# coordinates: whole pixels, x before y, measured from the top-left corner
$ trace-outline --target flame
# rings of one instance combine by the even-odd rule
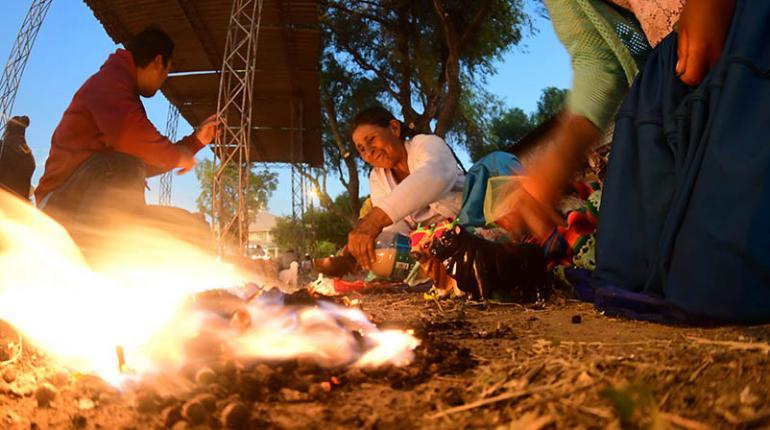
[[[250,302],[236,302],[248,316],[245,326],[232,326],[228,318],[211,311],[191,306],[191,298],[198,293],[229,287],[234,294],[245,294],[239,287],[251,280],[264,285],[265,279],[252,279],[232,265],[223,263],[212,255],[156,229],[136,224],[121,223],[121,227],[105,233],[103,243],[87,262],[64,228],[27,203],[0,190],[0,317],[13,325],[35,344],[72,369],[84,373],[95,373],[117,386],[127,378],[118,365],[116,347],[122,348],[127,364],[137,376],[174,370],[198,357],[190,356],[190,341],[204,338],[232,356],[248,360],[281,360],[299,358],[312,360],[323,366],[355,365],[359,366],[398,365],[408,364],[419,341],[403,331],[380,331],[360,311],[326,304],[311,307],[285,306],[280,296],[264,295]]]

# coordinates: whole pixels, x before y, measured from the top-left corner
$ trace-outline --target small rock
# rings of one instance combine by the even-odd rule
[[[78,409],[83,410],[91,410],[95,408],[95,404],[94,401],[88,398],[80,398],[77,403]]]
[[[209,410],[200,402],[194,399],[185,403],[182,408],[182,417],[187,420],[190,424],[195,425],[203,423],[209,414]]]
[[[217,374],[210,368],[204,366],[197,371],[195,377],[195,381],[200,385],[204,386],[212,384],[216,382]]]
[[[328,381],[324,381],[320,383],[320,385],[321,389],[325,392],[331,392],[332,388],[332,386],[330,382]]]
[[[753,405],[757,403],[760,399],[755,395],[751,392],[749,384],[741,392],[739,398],[741,404],[748,405]]]
[[[45,407],[49,406],[51,402],[55,399],[57,395],[57,391],[55,387],[48,383],[42,383],[38,388],[35,393],[36,400],[39,407]]]
[[[159,399],[157,394],[151,393],[141,393],[136,398],[136,408],[138,412],[145,414],[149,414],[153,413],[157,411],[159,407]]]
[[[582,321],[582,316],[578,314],[572,316],[571,321],[574,324],[580,324]]]
[[[166,428],[170,428],[178,421],[182,420],[182,416],[181,407],[177,405],[173,405],[165,408],[161,413],[161,420]]]
[[[72,428],[77,429],[85,429],[87,426],[88,422],[86,417],[80,414],[76,414],[71,418]]]
[[[296,402],[303,401],[308,399],[308,395],[299,391],[287,388],[280,389],[280,395],[283,400],[289,402]]]
[[[7,368],[2,372],[2,377],[5,382],[10,383],[14,382],[16,379],[16,373],[13,369],[9,368]]]
[[[224,408],[221,414],[221,423],[224,428],[229,429],[238,430],[245,429],[248,424],[250,416],[250,411],[242,402],[232,402]]]
[[[207,411],[212,412],[216,410],[216,405],[217,399],[213,394],[204,393],[196,396],[190,400],[199,403],[205,407]]]
[[[52,383],[56,386],[61,387],[66,386],[70,381],[70,374],[65,370],[57,372],[50,378]]]
[[[185,421],[177,421],[171,428],[171,430],[188,430],[190,429],[190,425]]]

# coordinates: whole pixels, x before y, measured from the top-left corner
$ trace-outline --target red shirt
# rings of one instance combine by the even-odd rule
[[[188,136],[175,144],[159,133],[149,120],[140,98],[136,82],[136,70],[131,52],[119,48],[115,53],[111,54],[99,71],[88,79],[75,94],[52,137],[51,146],[44,173],[35,192],[37,202],[66,181],[81,164],[95,153],[110,150],[132,155],[142,159],[155,174],[173,169],[178,166],[181,156],[180,146],[184,146],[195,153],[204,146],[194,135]]]

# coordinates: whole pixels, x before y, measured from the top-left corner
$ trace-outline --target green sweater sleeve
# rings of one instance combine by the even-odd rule
[[[600,129],[605,128],[619,105],[628,88],[627,74],[613,47],[607,42],[607,35],[602,33],[596,21],[602,18],[593,7],[591,0],[545,0],[556,34],[571,56],[573,72],[573,83],[567,102],[567,107],[572,113],[586,117]]]

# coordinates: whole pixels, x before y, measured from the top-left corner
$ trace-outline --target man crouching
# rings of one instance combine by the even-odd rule
[[[65,225],[93,225],[102,215],[101,208],[115,208],[127,212],[145,209],[144,192],[145,178],[179,168],[179,174],[189,172],[196,165],[194,154],[216,137],[217,125],[213,116],[202,123],[194,133],[175,143],[160,134],[149,120],[139,96],[152,97],[160,89],[167,77],[172,64],[173,42],[165,32],[156,28],[147,28],[129,40],[125,45],[126,49],[119,49],[111,55],[97,73],[90,77],[77,91],[54,132],[44,173],[35,192],[38,207]]]

